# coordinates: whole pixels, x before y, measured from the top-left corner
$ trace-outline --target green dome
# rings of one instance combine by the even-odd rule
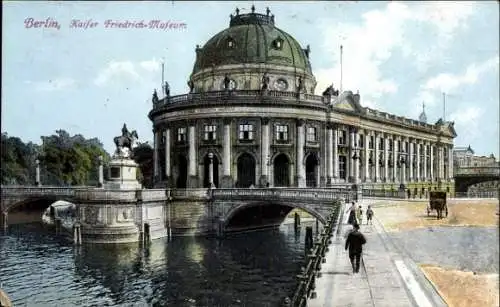
[[[310,74],[312,74],[310,63],[308,57],[309,49],[303,49],[297,41],[290,35],[274,26],[274,15],[266,15],[252,13],[248,14],[231,16],[230,26],[213,37],[201,48],[197,48],[197,53],[196,62],[193,71],[193,75],[203,69],[232,64],[266,64],[287,66],[305,70]]]

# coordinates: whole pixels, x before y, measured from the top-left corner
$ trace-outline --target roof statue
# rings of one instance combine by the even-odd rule
[[[166,80],[163,86],[164,92],[166,97],[170,97],[170,87],[168,82]]]
[[[421,114],[419,116],[419,121],[422,122],[427,123],[427,117],[425,111],[425,104],[423,101],[422,105],[422,109],[423,107]]]
[[[159,99],[155,88],[152,96],[152,100],[153,104],[157,104],[159,101]]]

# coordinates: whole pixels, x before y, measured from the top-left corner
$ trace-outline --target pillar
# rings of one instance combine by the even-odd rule
[[[211,153],[208,153],[209,163],[209,186],[210,188],[214,187],[214,180],[213,163],[213,153],[209,152]]]
[[[451,144],[448,148],[448,178],[451,182],[454,178],[454,164],[453,151],[453,147]]]
[[[1,223],[4,229],[7,229],[8,227],[8,212],[2,212],[2,213],[1,217],[0,215]]]
[[[167,126],[165,130],[165,173],[166,179],[165,177],[166,182],[166,186],[169,187],[171,184],[171,138],[170,131],[171,131],[169,126]]]
[[[197,181],[196,170],[197,161],[196,160],[196,150],[197,152],[196,143],[196,132],[195,121],[190,121],[189,124],[189,129],[188,133],[189,141],[189,154],[188,177],[188,187],[190,188],[194,188],[198,187]]]
[[[331,185],[334,181],[334,165],[333,156],[333,140],[334,136],[333,129],[333,124],[328,122],[327,127],[327,183]]]
[[[40,163],[39,159],[36,159],[36,172],[35,185],[39,187],[41,186],[40,175]]]
[[[338,127],[337,125],[333,125],[332,129],[333,135],[333,150],[332,154],[333,158],[333,181],[338,183],[339,179],[339,166],[338,145]]]
[[[423,153],[424,158],[423,167],[423,177],[422,177],[424,182],[429,180],[428,171],[427,164],[428,166],[428,149],[429,144],[428,142],[424,142],[423,145],[424,155]],[[430,152],[430,149],[429,150]]]
[[[380,157],[379,156],[380,138],[380,134],[379,132],[375,132],[374,136],[375,140],[374,149],[374,163],[375,171],[374,182],[380,182],[380,165],[379,161]]]
[[[439,180],[445,180],[444,167],[444,148],[445,150],[444,144],[441,144],[439,147]]]
[[[414,148],[415,144],[413,139],[410,139],[409,142],[409,169],[408,180],[409,182],[413,182],[414,180],[414,155]]]
[[[261,166],[260,187],[266,187],[267,183],[269,183],[269,172],[270,160],[269,145],[270,135],[269,118],[262,118],[261,121],[262,132],[261,143]]]
[[[394,137],[393,140],[393,158],[392,179],[393,182],[397,182],[398,181],[397,174],[397,170],[398,152],[398,137]]]
[[[155,129],[153,130],[154,134],[154,154],[153,161],[154,181],[155,183],[159,181],[160,180],[159,175],[159,150],[160,136],[160,132]]]
[[[98,187],[103,187],[104,179],[104,174],[103,161],[103,157],[101,154],[98,159],[99,159],[99,163],[98,176]]]
[[[385,141],[384,150],[384,181],[386,182],[390,181],[389,172],[389,167],[388,163],[389,159],[389,146],[390,140],[387,134],[385,134],[384,137],[384,143]]]
[[[304,130],[304,120],[298,120],[297,123],[297,162],[296,160],[297,168],[297,178],[296,182],[298,187],[306,187],[305,173],[304,156],[305,135]]]
[[[349,141],[350,145],[349,156],[347,160],[349,164],[349,174],[350,182],[355,182],[355,174],[354,170],[355,170],[357,165],[356,164],[355,159],[353,159],[354,154],[355,152],[354,150],[357,146],[356,130],[355,127],[351,127],[350,130],[350,134]],[[356,174],[357,176],[357,171]]]
[[[420,181],[420,167],[421,163],[420,159],[421,151],[420,141],[416,140],[415,139],[416,153],[416,167],[415,171],[416,173],[415,177],[415,181]]]
[[[434,175],[434,169],[435,165],[434,160],[434,147],[431,143],[430,148],[430,169],[429,173],[430,181],[434,181],[435,180]]]
[[[368,131],[366,130],[365,129],[364,140],[364,182],[368,182],[371,181],[370,179],[370,175],[369,168],[370,170],[369,159],[369,142],[370,136]]]
[[[227,118],[222,122],[224,123],[223,140],[223,157],[222,161],[223,167],[222,188],[229,188],[233,187],[233,181],[231,175],[231,119]]]

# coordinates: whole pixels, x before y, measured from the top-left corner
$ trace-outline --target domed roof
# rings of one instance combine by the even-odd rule
[[[274,26],[274,15],[270,15],[268,10],[266,15],[254,13],[254,9],[252,6],[252,13],[239,15],[238,9],[235,16],[231,15],[230,27],[213,36],[202,48],[197,48],[197,53],[196,62],[193,71],[193,75],[203,69],[232,64],[270,64],[287,66],[302,69],[312,74],[310,63],[308,58],[309,52],[309,47],[303,50],[300,45],[292,36],[285,32]]]

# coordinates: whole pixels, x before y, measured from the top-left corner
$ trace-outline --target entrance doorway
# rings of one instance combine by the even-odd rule
[[[317,156],[314,152],[307,156],[306,163],[306,186],[309,187],[316,187],[318,186],[318,182],[317,177],[319,169],[318,166],[319,164]]]
[[[187,160],[183,155],[179,155],[177,159],[178,164],[177,162],[178,168],[177,167],[178,175],[176,182],[176,187],[178,188],[185,189],[187,186],[187,169],[188,165]]]
[[[254,159],[249,153],[244,153],[238,158],[237,163],[237,178],[236,187],[243,188],[248,188],[252,185],[256,186],[255,185],[255,168],[256,164]]]
[[[279,154],[274,160],[274,164],[273,162],[274,168],[274,186],[277,187],[286,187],[290,186],[289,177],[290,161],[289,163],[288,157],[284,154]]]

